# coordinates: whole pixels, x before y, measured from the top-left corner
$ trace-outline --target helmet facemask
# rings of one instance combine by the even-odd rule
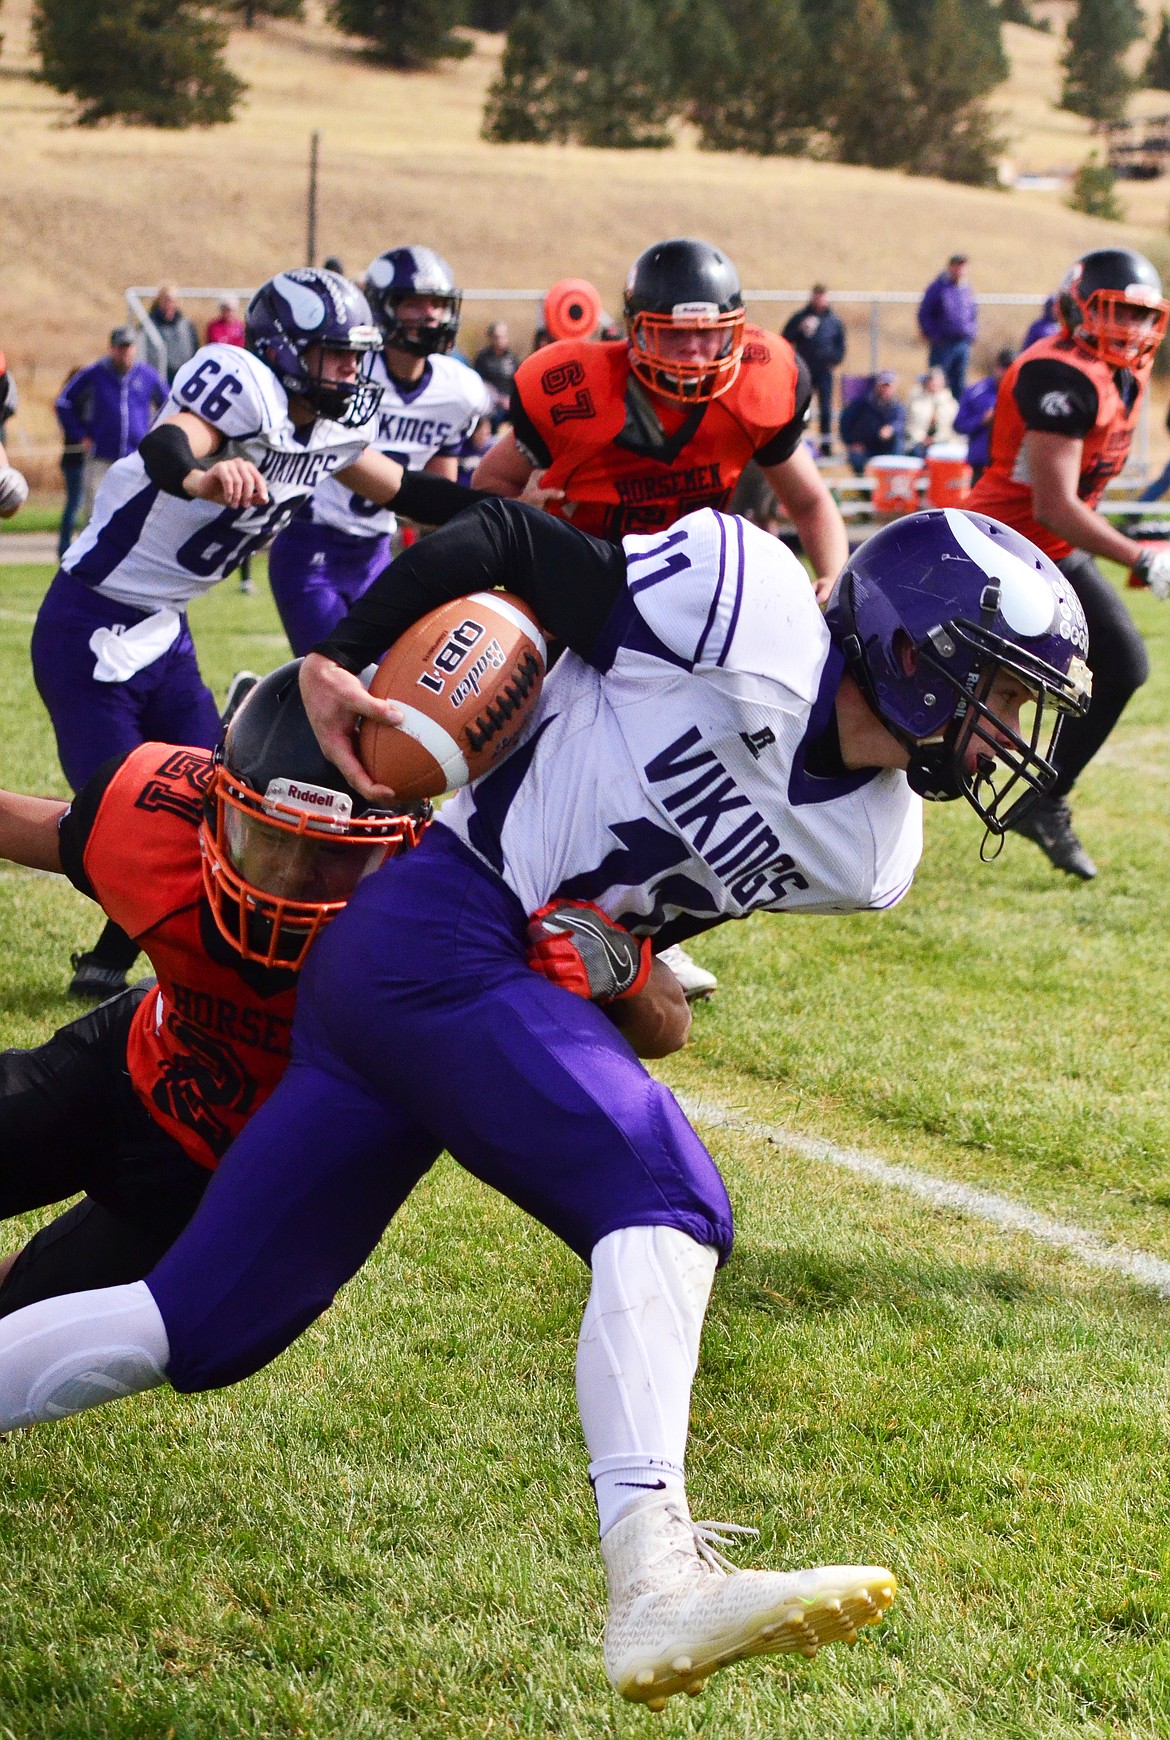
[[[1145,285],[1131,285],[1126,290],[1101,288],[1093,290],[1083,300],[1073,284],[1061,296],[1061,310],[1072,339],[1113,368],[1136,368],[1157,350],[1166,335],[1170,304]]]
[[[646,387],[660,397],[688,406],[706,403],[726,392],[738,377],[742,361],[746,313],[742,307],[721,312],[715,304],[683,303],[666,312],[639,309],[628,320],[628,336],[631,373]],[[678,341],[691,334],[715,335],[711,356],[686,360],[672,353]]]
[[[286,389],[306,398],[316,413],[346,428],[359,427],[370,420],[378,409],[383,391],[371,378],[376,354],[382,342],[378,329],[372,325],[352,328],[348,344],[325,343],[307,346],[300,353],[303,384],[292,388],[286,379]],[[338,381],[324,374],[326,355],[355,355],[359,358],[356,379]]]
[[[298,969],[315,937],[344,906],[360,882],[391,856],[418,843],[427,817],[381,813],[354,818],[345,794],[287,779],[270,781],[264,796],[229,771],[218,752],[200,833],[204,890],[216,924],[226,941],[245,959],[270,968]]]
[[[939,628],[917,649],[918,665],[956,693],[956,709],[948,726],[936,737],[922,743],[897,732],[910,750],[909,783],[924,798],[945,801],[964,796],[993,836],[1002,836],[1058,778],[1054,755],[1064,717],[1084,715],[1091,695],[1091,674],[1083,659],[1074,658],[1066,675],[997,634],[969,620],[956,618]],[[1014,719],[992,705],[1002,676],[1011,677],[1028,695]],[[965,679],[947,666],[961,648],[969,664]]]
[[[390,290],[383,293],[378,305],[383,327],[383,342],[412,356],[425,357],[436,354],[448,354],[456,343],[461,319],[462,293],[456,290],[438,292],[414,289],[401,292]],[[410,300],[424,300],[439,306],[437,317],[402,318],[401,305]]]

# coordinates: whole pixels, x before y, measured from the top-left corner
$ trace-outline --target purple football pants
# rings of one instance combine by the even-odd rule
[[[121,684],[94,680],[95,655],[88,643],[96,628],[138,624],[150,613],[110,600],[59,570],[43,600],[32,635],[31,650],[35,683],[54,727],[61,767],[75,792],[108,760],[150,741],[214,748],[219,736],[219,712],[214,697],[203,681],[185,613],[177,640],[163,655]]]
[[[303,656],[332,631],[390,560],[389,536],[362,537],[297,518],[278,534],[269,551],[269,581],[280,617],[294,655]]]
[[[299,993],[290,1069],[229,1150],[188,1227],[146,1280],[165,1322],[170,1347],[169,1382],[186,1392],[240,1380],[272,1359],[324,1310],[373,1249],[398,1207],[444,1147],[464,1167],[545,1224],[587,1262],[596,1243],[614,1230],[633,1225],[670,1225],[727,1255],[732,1243],[731,1207],[714,1163],[668,1090],[651,1077],[601,1010],[530,971],[525,960],[525,915],[512,892],[439,824],[416,850],[368,879],[310,952]]]

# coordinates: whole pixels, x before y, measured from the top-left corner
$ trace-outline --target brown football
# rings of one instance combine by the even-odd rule
[[[539,695],[546,666],[546,646],[540,627],[526,603],[506,592],[480,592],[451,601],[416,622],[385,654],[369,687],[372,695],[393,700],[407,715],[398,728],[368,720],[361,722],[359,756],[369,776],[407,800],[435,797],[468,783],[499,764],[516,744]]]

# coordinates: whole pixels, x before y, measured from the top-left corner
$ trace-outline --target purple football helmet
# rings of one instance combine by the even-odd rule
[[[827,604],[826,621],[866,699],[883,724],[910,752],[909,782],[922,796],[942,801],[965,795],[993,835],[1001,835],[1056,778],[1053,754],[1064,715],[1084,715],[1091,697],[1087,625],[1078,597],[1056,566],[1022,535],[986,516],[955,508],[914,513],[883,528],[861,546],[846,565]],[[997,679],[1006,673],[1023,685],[1030,698],[1028,723],[1017,728],[987,704]],[[980,744],[973,773],[966,765],[971,742]]]
[[[383,390],[370,379],[374,358],[383,341],[361,290],[340,274],[323,269],[299,268],[275,276],[255,291],[245,314],[245,345],[276,374],[289,395],[306,399],[318,415],[350,428],[366,423],[378,408]],[[324,380],[321,373],[325,352],[358,353],[358,377],[351,381]],[[311,364],[307,353],[315,346],[317,351]]]
[[[366,289],[387,343],[416,357],[448,353],[454,348],[460,324],[462,293],[456,286],[450,265],[435,251],[423,246],[403,246],[383,252],[370,265],[366,274]],[[400,303],[406,298],[426,296],[442,306],[436,318],[403,322],[399,314]]]

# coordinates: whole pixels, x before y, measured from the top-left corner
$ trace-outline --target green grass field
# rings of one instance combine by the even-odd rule
[[[818,1740],[1164,1736],[1170,1728],[1170,1325],[1164,1300],[1068,1257],[728,1128],[708,1130],[739,1215],[739,1246],[716,1286],[696,1392],[689,1474],[696,1513],[760,1525],[742,1562],[783,1566],[842,1559],[888,1563],[902,1586],[892,1618],[852,1649],[739,1666],[657,1718],[619,1703],[601,1672],[602,1583],[571,1380],[587,1276],[551,1238],[444,1160],[413,1198],[372,1262],[329,1314],[266,1373],[237,1389],[194,1400],[163,1392],[0,1442],[0,1735],[6,1740],[219,1740],[230,1737],[703,1735]],[[985,867],[975,819],[960,805],[930,813],[925,867],[908,901],[889,915],[729,926],[695,948],[723,983],[667,1077],[689,1095],[1004,1195],[1119,1242],[1170,1258],[1166,821],[1170,779],[1170,612],[1134,596],[1156,672],[1080,793],[1076,819],[1102,870],[1095,885],[1070,885],[1022,840]],[[73,1012],[62,997],[67,953],[96,934],[94,909],[54,878],[0,870],[0,1006],[5,1044],[31,1043]],[[31,685],[26,644],[47,569],[0,568],[0,784],[62,792],[50,732]],[[221,693],[234,667],[277,663],[283,646],[267,592],[243,598],[230,581],[192,613],[207,675]]]

